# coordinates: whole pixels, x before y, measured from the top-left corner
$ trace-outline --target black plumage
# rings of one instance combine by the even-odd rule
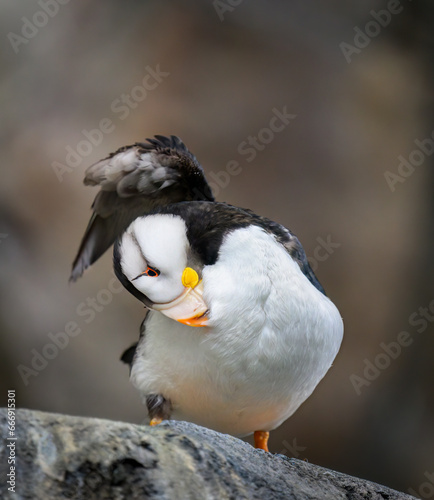
[[[211,190],[205,178],[202,168],[197,160],[177,136],[166,137],[158,135],[153,139],[147,139],[147,143],[139,143],[121,148],[87,169],[84,181],[85,185],[100,186],[101,188],[92,205],[93,213],[82,240],[76,257],[73,263],[70,280],[75,281],[81,276],[85,269],[93,263],[105,252],[130,224],[137,217],[150,212],[156,208],[172,203],[190,200],[214,200]],[[121,159],[130,154],[128,160],[123,163]]]
[[[192,201],[193,202],[182,202],[161,207],[147,215],[164,214],[170,214],[181,217],[185,222],[187,230],[187,237],[191,247],[189,251],[195,255],[189,257],[199,260],[202,265],[213,265],[217,261],[220,247],[225,236],[233,230],[253,225],[260,227],[265,231],[273,235],[276,239],[285,249],[291,258],[295,260],[303,273],[315,287],[325,295],[325,291],[310,266],[303,248],[297,237],[285,227],[264,217],[259,216],[248,209],[242,209],[225,203]],[[113,258],[115,274],[126,289],[139,300],[147,306],[152,307],[152,301],[137,289],[123,273],[121,268],[120,237],[115,241]],[[132,367],[138,343],[136,343],[126,350],[121,357],[122,361]],[[146,316],[141,325],[141,338],[145,335],[146,321]]]
[[[304,274],[315,287],[325,295],[325,291],[310,266],[303,248],[297,237],[289,230],[283,226],[262,216],[258,216],[250,210],[236,207],[225,203],[200,201],[185,201],[158,208],[147,215],[164,214],[170,214],[181,217],[185,222],[187,230],[187,235],[190,245],[191,258],[200,262],[202,266],[215,264],[218,258],[219,250],[225,235],[234,230],[252,225],[258,226],[275,237],[278,242],[283,246],[291,258],[295,260]],[[121,267],[120,243],[118,239],[114,246],[114,266],[115,274],[127,290],[146,305],[151,306],[152,302],[134,286],[131,282],[123,273]]]
[[[268,219],[255,214],[251,211],[216,202],[198,160],[178,137],[156,135],[155,138],[129,146],[124,146],[87,169],[84,182],[87,185],[100,186],[101,188],[92,205],[93,213],[81,242],[77,255],[73,263],[70,280],[74,281],[111,246],[135,218],[152,213],[173,213],[186,219],[189,233],[188,237],[204,265],[209,265],[215,262],[223,236],[227,231],[252,224],[256,225],[273,234],[285,248],[314,286],[324,293],[323,289],[309,265],[303,248],[296,236],[283,226]],[[119,271],[118,276],[129,291],[145,304],[151,304],[127,279],[121,279]],[[133,156],[120,168],[113,168],[113,162],[121,156],[132,152]],[[117,244],[114,250],[115,272],[119,262]]]
[[[194,256],[203,266],[214,264],[218,258],[219,249],[225,235],[234,229],[255,225],[272,234],[298,264],[303,273],[319,291],[326,293],[310,267],[303,248],[297,237],[285,227],[264,217],[257,215],[250,210],[215,201],[200,164],[179,138],[175,136],[166,137],[158,135],[146,142],[123,147],[89,168],[86,172],[84,184],[101,186],[92,206],[94,211],[84,235],[72,269],[71,278],[73,282],[114,243],[114,269],[117,276],[127,290],[147,306],[151,307],[153,303],[132,284],[122,272],[120,264],[119,238],[133,220],[141,216],[153,214],[172,214],[182,217],[186,223],[188,239]],[[113,171],[113,160],[128,152],[133,154],[125,164]],[[131,365],[134,348],[124,354],[123,360]]]
[[[242,338],[227,373],[219,372],[220,362],[209,365],[191,363],[187,356],[184,365],[177,362],[184,359],[182,345],[179,351],[171,346],[171,332],[180,332],[159,313],[190,326],[209,326],[211,332],[225,336],[227,331],[226,314],[218,304],[228,306],[239,291],[230,290],[231,295],[222,296],[225,288],[220,289],[204,267],[216,265],[222,252],[222,266],[230,262],[231,252],[243,258],[233,260],[233,267],[241,265],[248,292],[249,306],[240,301],[240,315],[251,306],[264,310],[264,305],[255,294],[256,281],[249,278],[251,262],[259,264],[253,270],[276,291],[273,301],[267,301],[267,311],[262,311],[268,322],[272,322],[276,312],[292,316],[288,326],[285,315],[272,324],[276,335],[300,341],[299,352],[294,354],[292,343],[287,353],[285,343],[280,344],[284,352],[274,352],[274,343],[264,342],[263,348],[266,355],[260,357],[270,365],[266,378],[254,368],[241,388],[251,398],[250,384],[263,387],[258,394],[265,394],[270,390],[286,401],[287,408],[282,411],[280,402],[274,410],[277,416],[263,421],[262,411],[263,397],[250,407],[252,412],[258,410],[258,424],[262,433],[278,425],[277,420],[287,418],[311,392],[330,366],[338,350],[342,336],[342,321],[336,307],[321,294],[325,293],[309,264],[301,243],[291,231],[279,224],[245,209],[215,201],[200,165],[179,138],[156,136],[146,142],[122,148],[86,170],[85,184],[98,185],[101,189],[92,205],[94,211],[74,262],[71,279],[75,280],[114,242],[113,258],[115,274],[127,290],[153,311],[146,317],[141,326],[139,342],[125,351],[121,359],[130,366],[133,382],[145,398],[152,425],[175,414],[203,422],[203,418],[216,428],[242,435],[256,431],[247,418],[245,422],[227,422],[227,410],[220,408],[220,421],[213,421],[214,403],[204,396],[197,407],[189,397],[191,390],[188,384],[193,381],[199,394],[205,380],[208,384],[208,392],[232,387],[232,368],[244,350],[253,349],[241,364],[238,371],[250,363],[251,355],[258,354],[243,336],[247,317],[241,318],[235,338]],[[154,286],[137,286],[134,276],[145,274],[140,266],[147,263],[144,253],[149,243],[154,244],[152,231],[156,235],[154,251],[163,255],[169,271],[155,263],[167,280],[173,260],[175,272],[166,294],[154,293]],[[240,239],[247,253],[235,246],[224,256],[222,244],[229,233],[253,226],[272,236],[285,253],[271,251],[269,270],[273,270],[273,282],[268,273],[262,273],[262,263],[268,264],[262,245],[256,253],[256,244],[266,241],[274,245],[268,238],[261,238],[256,230],[245,232],[249,240]],[[182,338],[186,343],[185,348],[202,356],[201,334],[196,337],[189,334]],[[290,396],[291,370],[302,378],[303,392],[294,385],[297,400]],[[160,377],[153,378],[167,359],[165,355],[174,355],[170,365],[177,369],[172,373],[163,371]],[[280,380],[278,375],[289,356],[293,356],[287,380]],[[186,250],[182,225],[160,215],[171,215],[184,220],[188,242]],[[141,217],[156,217],[156,220],[139,221],[122,241],[123,233],[133,221]],[[260,323],[249,327],[260,339],[265,327]],[[305,349],[306,331],[301,320],[306,322],[313,348]],[[235,394],[230,403],[235,413],[242,415]],[[194,375],[185,386],[182,376],[189,373],[192,365]],[[232,356],[232,351],[223,346],[222,359]],[[171,247],[178,242],[182,257]],[[194,280],[184,278],[186,271],[194,274]],[[288,286],[288,276],[294,278],[294,286]],[[321,305],[317,312],[311,313],[316,303]],[[296,263],[307,280],[302,277],[292,261]],[[279,269],[289,274],[280,279]],[[202,406],[212,402],[204,414]],[[170,295],[178,290],[179,278],[181,294]],[[279,301],[287,306],[281,313]],[[258,446],[267,449],[261,438]],[[298,289],[304,306],[300,308]],[[307,296],[313,303],[304,305]],[[290,307],[295,304],[295,319]],[[212,349],[219,344],[210,340]],[[250,254],[255,255],[255,261],[249,261]],[[322,293],[312,293],[312,286]],[[215,324],[209,323],[208,312]],[[145,293],[158,302],[153,303]],[[222,376],[226,384],[220,385]]]
[[[250,210],[233,206],[226,203],[194,201],[174,204],[160,208],[152,213],[168,213],[181,216],[185,220],[187,228],[187,236],[192,248],[197,254],[205,265],[211,265],[215,263],[218,257],[218,252],[224,236],[229,232],[236,229],[253,225],[260,227],[265,231],[274,236],[279,243],[283,245],[288,254],[297,262],[301,270],[316,288],[325,294],[323,287],[319,282],[309,264],[304,250],[298,238],[286,227],[267,218],[256,214]]]

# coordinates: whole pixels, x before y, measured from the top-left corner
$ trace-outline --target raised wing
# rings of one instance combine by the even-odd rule
[[[203,170],[195,157],[178,137],[174,136],[167,137],[158,135],[153,139],[149,139],[145,142],[123,147],[87,169],[84,181],[86,185],[101,187],[92,205],[93,213],[81,242],[77,255],[73,263],[70,281],[76,281],[90,265],[96,261],[113,243],[135,218],[165,205],[182,201],[202,200],[215,201],[204,175]]]

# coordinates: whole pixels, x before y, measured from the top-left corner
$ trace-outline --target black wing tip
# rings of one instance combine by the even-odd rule
[[[88,243],[88,237],[89,227],[88,227],[80,245],[79,249],[73,262],[71,272],[69,279],[69,283],[73,283],[77,281],[96,259],[92,259],[89,248],[86,248]]]
[[[95,163],[98,163],[104,160],[109,159],[118,154],[126,151],[135,147],[138,147],[150,151],[158,151],[165,150],[169,149],[177,151],[181,153],[189,154],[193,156],[184,143],[178,136],[173,135],[167,136],[158,134],[151,138],[146,138],[145,141],[147,142],[136,142],[133,144],[122,146],[110,154],[105,158]]]
[[[157,134],[152,138],[148,138],[144,139],[148,142],[142,143],[136,143],[140,146],[146,149],[151,150],[156,150],[171,149],[183,153],[192,154],[188,149],[184,143],[178,136],[172,135],[168,136]]]
[[[75,274],[73,270],[70,275],[68,281],[69,284],[75,283],[81,275]]]
[[[74,283],[82,276],[84,272],[89,266],[90,265],[85,265],[80,259],[76,261],[74,261],[71,272],[68,282],[70,283]]]

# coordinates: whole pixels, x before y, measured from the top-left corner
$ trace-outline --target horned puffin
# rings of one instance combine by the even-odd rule
[[[343,323],[339,311],[326,294],[308,263],[303,247],[295,235],[283,226],[248,210],[215,201],[200,164],[178,137],[156,136],[146,142],[124,147],[89,168],[84,183],[101,187],[93,205],[94,211],[74,262],[71,279],[75,280],[114,242],[114,271],[124,287],[147,307],[148,311],[140,329],[139,342],[123,353],[122,360],[130,364],[130,378],[146,403],[151,426],[165,419],[187,420],[218,431],[240,437],[254,433],[255,447],[268,451],[268,433],[291,416],[310,395],[329,369],[339,350],[343,335]]]

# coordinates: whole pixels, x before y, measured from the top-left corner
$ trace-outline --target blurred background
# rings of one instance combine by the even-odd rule
[[[0,188],[0,376],[1,404],[5,402],[7,389],[15,389],[19,407],[140,423],[146,412],[128,378],[128,368],[119,361],[120,354],[136,340],[144,311],[136,299],[121,289],[113,278],[110,251],[74,285],[68,285],[70,266],[91,213],[89,208],[97,191],[81,184],[86,167],[120,147],[159,134],[178,134],[198,158],[215,187],[218,200],[249,208],[290,228],[300,237],[314,270],[344,318],[346,338],[334,365],[312,397],[271,436],[271,450],[295,457],[430,498],[426,474],[434,471],[434,405],[433,174],[433,37],[434,5],[427,0],[411,1],[238,1],[103,1],[30,0],[2,3],[0,19],[2,45],[0,82],[2,174]],[[275,113],[292,117],[281,119],[278,132],[269,128]],[[52,347],[54,337],[60,343],[66,328],[70,333],[62,348]],[[237,176],[227,171],[231,161],[238,162]]]

